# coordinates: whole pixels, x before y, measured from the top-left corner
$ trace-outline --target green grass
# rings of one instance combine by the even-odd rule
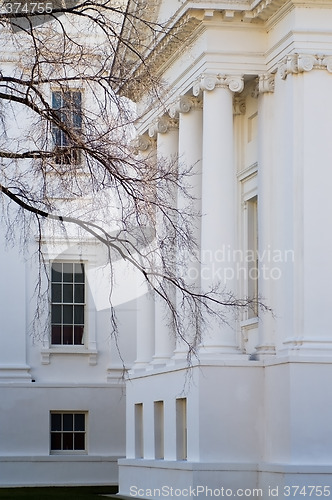
[[[117,487],[113,486],[101,486],[103,487],[95,486],[87,487],[46,487],[12,488],[0,488],[0,499],[3,500],[56,500],[101,500],[104,498],[99,495],[108,494],[115,494],[117,491]]]

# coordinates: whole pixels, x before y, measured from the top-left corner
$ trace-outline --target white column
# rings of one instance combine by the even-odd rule
[[[192,198],[192,200],[187,199],[181,192],[178,193],[177,202],[179,213],[187,209],[189,204],[191,204],[191,210],[199,215],[201,211],[202,139],[202,133],[203,115],[201,99],[193,97],[182,96],[170,107],[170,115],[174,117],[179,117],[179,172],[186,172],[190,168],[190,173],[184,181],[185,184],[189,184],[188,193]],[[193,220],[192,234],[193,238],[198,245],[196,255],[187,255],[180,243],[177,249],[177,255],[178,265],[177,272],[178,276],[184,279],[187,287],[191,287],[198,292],[200,289],[200,273],[199,250],[201,232],[200,223],[201,225],[200,216]],[[177,290],[177,304],[178,312],[183,318],[182,327],[185,338],[191,345],[194,341],[195,330],[197,326],[195,320],[190,312],[184,308],[181,309],[182,297],[181,291]],[[177,337],[174,359],[186,359],[188,351],[188,346],[184,340]]]
[[[137,299],[137,356],[132,370],[137,370],[144,369],[151,362],[154,352],[154,335],[155,323],[154,319],[155,314],[154,297],[152,292],[149,291]]]
[[[202,205],[201,254],[202,267],[201,271],[202,289],[204,293],[219,283],[221,289],[226,300],[235,290],[233,252],[235,248],[236,224],[236,181],[234,159],[233,122],[233,92],[240,92],[243,88],[243,77],[223,77],[205,74],[194,88],[194,96],[203,90],[203,156],[202,179]],[[232,308],[223,310],[226,320],[221,324],[214,318],[207,318],[209,324],[205,332],[201,332],[203,336],[201,355],[207,354],[211,355],[220,353],[229,354],[238,353],[236,335],[235,321],[233,315]]]
[[[273,129],[274,79],[274,75],[268,74],[264,74],[259,76],[258,90],[259,94],[258,99],[258,191],[258,254],[262,256],[259,260],[259,277],[258,290],[264,304],[268,307],[273,307],[273,288],[274,282],[270,274],[274,272],[274,264],[271,260],[271,251],[274,247],[273,236],[275,226],[274,223],[274,212],[277,208],[273,198],[273,185],[275,181],[275,173],[274,147],[275,135]],[[272,313],[260,312],[259,331],[259,343],[256,349],[260,355],[275,354],[275,341],[274,337],[275,323]]]
[[[172,327],[172,320],[170,312],[164,300],[155,291],[155,349],[152,364],[156,366],[163,365],[169,362],[173,354],[175,345],[175,339]],[[152,136],[157,135],[157,159],[158,165],[165,162],[173,165],[177,162],[178,154],[178,125],[177,120],[173,120],[166,116],[162,116],[152,127],[148,133]],[[157,215],[156,225],[158,233],[158,224],[162,224]],[[176,200],[176,193],[173,194],[174,200]],[[175,295],[174,298],[169,298],[175,302]]]
[[[137,298],[137,323],[136,340],[137,344],[136,351],[136,359],[133,368],[134,371],[145,369],[152,360],[154,352],[155,311],[154,296],[153,292],[144,284],[142,286],[143,290],[139,290],[139,293],[143,293]],[[136,141],[136,147],[139,155],[149,161],[156,161],[156,141],[147,134],[143,134],[138,137]]]

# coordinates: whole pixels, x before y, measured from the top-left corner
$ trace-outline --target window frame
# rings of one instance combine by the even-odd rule
[[[50,262],[49,298],[50,310],[50,346],[53,348],[61,348],[78,349],[87,346],[87,294],[86,271],[86,266],[85,262],[76,260],[65,261],[63,260],[54,260]],[[73,272],[75,269],[76,264],[83,266],[83,282],[75,282],[75,271],[73,274],[73,278],[71,282],[63,280],[64,273],[62,272],[62,281],[53,281],[53,265],[61,265],[61,269],[63,270],[66,264],[73,266]],[[68,285],[72,285],[73,302],[68,302],[64,301],[64,286]],[[75,302],[75,285],[83,285],[83,302]],[[61,301],[53,301],[53,285],[57,286],[61,285]],[[64,308],[72,307],[72,323],[64,323]],[[64,328],[71,326],[72,328],[72,343],[64,342]],[[83,311],[83,322],[75,322],[75,306],[82,307]],[[61,328],[60,335],[61,342],[55,343],[53,335],[53,328],[58,326]],[[54,322],[53,311],[60,306],[61,308],[61,322]],[[75,342],[75,326],[82,329],[81,338],[81,342]]]
[[[78,134],[83,131],[83,90],[80,88],[71,88],[67,89],[53,88],[51,90],[51,107],[53,111],[59,111],[60,118],[65,124],[69,123],[68,128]],[[65,132],[52,122],[51,133],[52,131],[52,142],[55,155],[54,161],[58,165],[73,165],[80,166],[82,163],[82,153],[80,149],[73,147]],[[69,100],[69,106],[66,106],[66,94],[79,94],[79,103],[78,112],[75,114],[75,100],[71,97]],[[59,100],[59,106],[56,105],[56,100]],[[64,115],[69,115],[68,121]],[[75,120],[79,122],[75,127]],[[56,94],[58,94],[58,99],[57,99]],[[67,150],[65,154],[64,150]]]
[[[49,451],[50,455],[86,455],[88,452],[88,441],[87,437],[88,429],[88,411],[84,410],[51,410],[49,413]],[[73,418],[73,430],[64,430],[64,415],[71,415]],[[84,434],[84,448],[80,448],[74,449],[75,438],[74,435]],[[75,430],[75,415],[84,415],[84,430],[80,429]],[[61,430],[56,430],[52,429],[52,416],[59,415],[61,416]],[[64,439],[65,434],[67,436],[72,435],[73,449],[63,449]],[[52,448],[52,436],[59,435],[60,437],[61,447],[60,449]]]

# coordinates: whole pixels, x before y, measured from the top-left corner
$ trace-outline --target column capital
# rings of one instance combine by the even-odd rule
[[[155,146],[155,140],[146,133],[140,135],[133,141],[133,145],[136,151],[146,152],[149,149]]]
[[[235,96],[233,100],[233,114],[236,115],[242,115],[246,113],[246,102],[245,97],[241,96]]]
[[[279,65],[279,74],[284,81],[289,74],[296,74],[310,71],[314,69],[322,69],[326,70],[332,74],[332,56],[321,55],[303,54],[289,54],[283,59]]]
[[[275,74],[270,73],[266,73],[259,75],[256,79],[256,84],[253,88],[251,92],[251,96],[254,98],[259,98],[257,97],[261,94],[268,93],[272,93],[274,92],[275,84]]]
[[[258,92],[261,93],[270,93],[274,92],[275,84],[275,74],[270,73],[266,73],[258,76]]]
[[[150,125],[149,129],[148,134],[150,138],[156,138],[157,134],[159,133],[164,134],[168,132],[169,130],[178,128],[178,120],[167,115],[163,115],[163,116],[158,118]]]
[[[199,96],[202,91],[211,91],[218,87],[224,88],[228,88],[231,92],[238,93],[242,92],[244,88],[244,81],[243,76],[235,75],[206,74],[202,74],[196,81],[193,86],[193,96]]]
[[[188,96],[180,96],[170,105],[169,112],[170,117],[174,119],[174,118],[177,119],[180,113],[187,113],[192,109],[198,108],[202,106],[202,100],[196,97]]]

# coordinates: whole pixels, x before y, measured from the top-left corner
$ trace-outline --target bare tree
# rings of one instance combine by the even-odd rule
[[[76,226],[105,245],[109,252],[110,265],[115,255],[124,259],[140,271],[152,290],[167,304],[174,333],[188,344],[189,359],[200,341],[202,325],[212,316],[224,321],[226,310],[244,308],[257,303],[257,297],[238,299],[217,284],[204,293],[186,279],[187,255],[195,256],[196,243],[192,235],[192,222],[199,215],[194,213],[190,191],[191,167],[177,169],[177,162],[157,161],[153,156],[140,157],[133,146],[134,124],[138,117],[134,104],[123,96],[122,89],[130,87],[134,93],[137,83],[145,86],[146,92],[162,102],[163,87],[154,70],[154,64],[145,64],[150,45],[168,28],[149,19],[147,10],[153,3],[100,0],[56,0],[37,4],[8,1],[3,4],[0,16],[0,39],[3,49],[0,65],[0,190],[2,194],[2,209],[10,227],[13,218],[33,222],[42,242],[45,225],[51,220],[62,228]],[[187,200],[187,209],[177,210],[175,193],[180,191]],[[131,78],[131,70],[139,63],[141,68],[139,83]],[[112,327],[116,333],[116,319],[113,315]],[[121,56],[124,50],[126,54],[125,61]],[[102,216],[104,206],[108,212]],[[188,325],[192,334],[188,337]],[[174,301],[175,289],[178,299]],[[179,275],[179,265],[183,272]]]

